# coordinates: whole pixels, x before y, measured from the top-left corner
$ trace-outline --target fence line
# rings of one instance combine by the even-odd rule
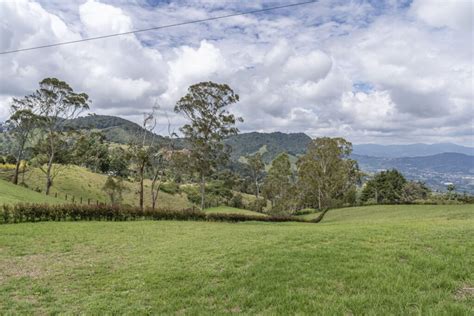
[[[73,204],[81,204],[93,205],[91,204],[100,205],[106,205],[109,203],[100,201],[97,199],[85,198],[81,196],[69,195],[71,194],[66,193],[62,194],[59,192],[54,192],[54,197],[58,199],[61,199],[61,195],[63,196],[62,197],[65,201],[69,201]]]

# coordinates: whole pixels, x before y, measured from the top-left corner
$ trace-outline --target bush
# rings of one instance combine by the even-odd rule
[[[180,188],[178,184],[175,182],[167,182],[160,185],[160,191],[170,194],[176,194],[180,192]]]
[[[303,208],[305,209],[301,209],[294,212],[294,215],[303,215],[312,214],[317,212],[321,212],[319,210],[312,208]]]
[[[250,210],[257,212],[263,212],[263,210],[266,206],[267,204],[267,200],[265,199],[256,199],[250,203],[249,206]]]
[[[5,157],[5,162],[8,164],[16,164],[17,160],[16,159],[13,155],[10,154]]]
[[[229,203],[229,206],[237,208],[244,208],[244,206],[242,194],[238,193],[236,193],[231,199]]]
[[[207,213],[190,209],[180,210],[153,209],[149,208],[142,210],[137,207],[109,205],[91,205],[69,204],[59,205],[37,204],[18,204],[14,205],[3,205],[0,209],[0,223],[4,224],[9,223],[34,222],[45,221],[89,221],[93,220],[100,221],[104,220],[109,221],[144,220],[175,220],[184,221],[188,220],[199,221],[221,221],[230,222],[253,221],[276,222],[287,222],[291,221],[302,222],[310,222],[303,219],[287,216],[276,216],[272,217],[243,215],[239,214]]]
[[[208,213],[207,216],[207,220],[212,221],[235,222],[251,221],[274,222],[311,222],[303,219],[290,216],[270,216],[248,215],[239,214],[219,213]]]

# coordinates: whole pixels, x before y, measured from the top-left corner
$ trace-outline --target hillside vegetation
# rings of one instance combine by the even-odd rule
[[[395,168],[401,171],[410,179],[424,180],[433,190],[446,191],[444,183],[450,182],[454,183],[459,192],[474,193],[474,187],[469,179],[474,173],[473,167],[474,163],[473,148],[447,143],[449,144],[436,144],[386,145],[368,144],[354,145],[352,158],[358,161],[359,165],[364,172],[372,173],[385,169]],[[305,153],[307,147],[311,140],[309,136],[303,133],[283,133],[279,132],[269,133],[252,132],[235,135],[226,139],[226,143],[233,149],[231,154],[233,170],[245,175],[245,157],[258,152],[262,154],[262,158],[267,165],[280,153],[287,152],[294,168],[298,157]],[[99,131],[103,133],[107,142],[111,143],[111,147],[128,144],[140,134],[145,133],[149,139],[153,134],[149,131],[145,130],[138,124],[115,116],[99,115],[91,115],[70,120],[66,123],[65,129],[71,128],[86,131]],[[0,153],[12,152],[12,138],[3,132],[0,136]],[[173,140],[175,148],[181,149],[188,145],[183,138]],[[165,139],[159,135],[155,137],[158,144]]]
[[[128,144],[136,137],[144,132],[143,128],[139,125],[131,121],[114,116],[100,115],[90,115],[67,121],[66,127],[81,130],[96,130],[101,131],[109,142],[121,144]],[[154,135],[147,131],[147,137],[150,137]]]
[[[250,133],[246,133],[233,136],[227,139],[226,143],[232,147],[232,151],[231,155],[234,160],[237,160],[248,155],[260,152],[264,161],[269,164],[279,153],[286,152],[292,156],[304,154],[308,145],[311,141],[310,137],[303,133],[295,133],[287,134],[279,132],[269,133],[261,133],[254,132]]]
[[[323,224],[284,223],[270,224],[251,222],[236,224],[200,222],[149,221],[127,222],[51,222],[2,225],[0,261],[0,314],[55,314],[59,313],[112,314],[214,314],[241,313],[247,314],[392,315],[422,314],[431,315],[470,315],[474,306],[474,269],[474,210],[472,205],[458,206],[379,206],[332,210]]]
[[[89,198],[93,204],[97,201],[108,204],[109,200],[102,188],[107,178],[105,174],[94,173],[85,168],[72,165],[64,168],[60,176],[55,179],[50,195],[53,196],[58,193],[58,198],[64,203],[66,193],[70,202],[73,195],[77,203],[82,196],[83,203],[87,203]],[[192,206],[191,205],[184,194],[169,194],[165,192],[160,192],[158,199],[158,207],[172,209],[184,209]],[[23,189],[36,195],[42,195],[32,191],[44,189],[44,175],[39,169],[31,168],[25,176],[25,182],[31,190]],[[123,181],[126,189],[123,193],[123,204],[137,205],[138,201],[137,192],[137,184],[127,181]],[[145,205],[151,205],[149,194],[145,195]],[[145,191],[150,190],[150,182],[146,180],[145,185]],[[0,192],[0,204],[2,198]],[[28,202],[36,202],[32,200]]]

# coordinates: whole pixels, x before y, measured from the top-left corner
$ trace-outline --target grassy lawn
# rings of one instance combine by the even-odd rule
[[[220,206],[218,207],[214,207],[206,209],[205,208],[205,212],[212,213],[217,213],[236,214],[248,215],[257,216],[265,216],[267,215],[261,213],[248,210],[242,209],[226,206]]]
[[[18,186],[4,180],[0,180],[0,204],[10,204],[22,202],[41,203],[52,203],[50,204],[59,203],[64,202],[53,197],[49,197],[24,187]]]
[[[154,314],[218,314],[240,312],[251,314],[378,314],[473,315],[474,293],[468,289],[474,287],[474,206],[378,206],[332,210],[322,224],[246,222],[237,224],[202,222],[47,222],[4,225],[0,227],[0,314],[23,313],[76,313],[101,314],[105,313]]]

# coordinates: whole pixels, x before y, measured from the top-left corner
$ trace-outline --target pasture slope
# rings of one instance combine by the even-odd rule
[[[248,222],[235,224],[228,223],[177,221],[98,222],[48,222],[0,225],[0,314],[24,313],[47,314],[53,313],[124,314],[227,314],[240,312],[245,314],[394,315],[472,315],[474,306],[474,207],[470,205],[448,206],[377,206],[332,210],[321,224]]]
[[[0,179],[0,204],[11,204],[24,202],[27,203],[42,203],[55,204],[63,202],[63,201],[54,198],[34,191],[24,187],[15,185],[9,182]]]
[[[102,189],[107,177],[106,175],[92,172],[85,168],[72,165],[66,167],[62,166],[62,173],[54,179],[54,184],[51,188],[51,196],[58,192],[58,198],[61,203],[65,203],[65,195],[68,194],[68,202],[71,201],[73,195],[77,203],[82,196],[84,204],[89,198],[93,204],[97,201],[108,204],[109,200],[106,194]],[[160,192],[158,198],[158,206],[164,208],[183,209],[191,207],[185,194],[169,194],[164,192]],[[32,168],[25,174],[25,183],[32,189],[44,189],[44,174],[38,169]],[[124,181],[125,189],[123,193],[123,201],[129,204],[138,205],[138,184],[127,181]],[[145,204],[151,206],[150,192],[151,184],[148,179],[145,183]],[[0,204],[2,203],[3,195],[0,190]],[[4,173],[3,178],[9,178]]]

